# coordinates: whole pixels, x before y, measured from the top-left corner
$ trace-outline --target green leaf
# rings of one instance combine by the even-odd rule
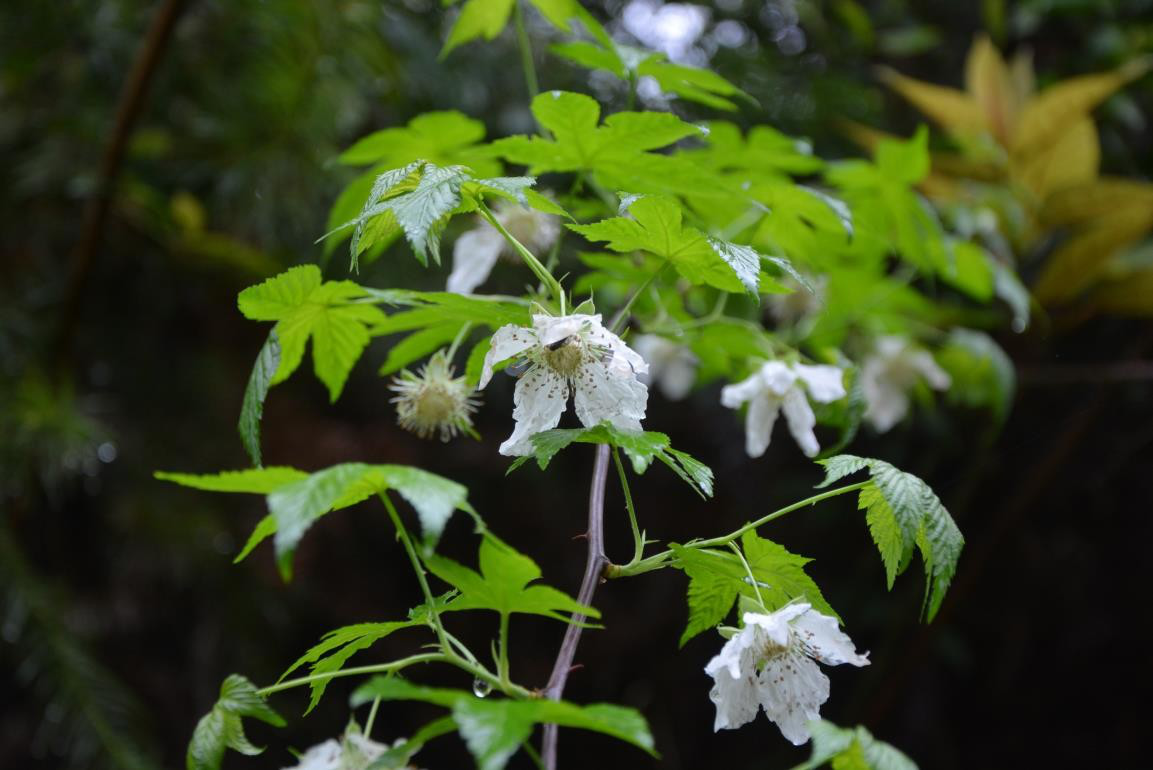
[[[284,719],[268,706],[250,681],[236,674],[229,676],[222,685],[219,698],[213,709],[198,722],[189,745],[186,757],[186,770],[219,770],[227,747],[247,755],[256,755],[263,751],[248,740],[243,730],[242,717],[255,718],[277,727],[285,727]]]
[[[311,648],[288,668],[281,676],[278,683],[283,681],[294,671],[306,664],[310,665],[309,675],[327,675],[340,671],[354,654],[369,647],[398,630],[423,624],[417,621],[364,623],[339,628],[327,633],[318,644]],[[310,683],[311,695],[305,714],[311,712],[321,699],[332,678],[322,678]]]
[[[486,534],[481,543],[479,557],[481,573],[477,572],[450,559],[434,554],[426,556],[425,561],[430,571],[460,591],[460,596],[445,607],[445,611],[488,609],[504,614],[521,613],[541,615],[566,622],[570,619],[567,613],[597,618],[601,615],[595,608],[581,604],[567,595],[551,587],[532,583],[540,577],[540,569],[532,560],[491,535]]]
[[[824,598],[818,586],[804,571],[804,566],[813,560],[792,553],[775,542],[761,537],[751,530],[741,537],[742,549],[755,578],[760,582],[760,594],[769,610],[776,610],[794,600],[806,601],[823,614],[839,619],[838,615]],[[749,586],[744,593],[754,593]]]
[[[812,737],[812,754],[810,759],[793,770],[813,770],[831,761],[834,770],[917,770],[917,766],[904,754],[889,744],[878,740],[864,727],[843,728],[824,720],[813,720],[809,725]]]
[[[734,243],[720,239],[711,237],[706,240],[713,249],[733,270],[741,282],[750,293],[757,294],[760,271],[761,254],[751,247]],[[778,260],[787,264],[787,260]]]
[[[452,342],[460,331],[462,323],[450,321],[449,322],[432,325],[410,335],[390,349],[387,359],[378,372],[382,375],[388,375],[398,371],[413,362]]]
[[[952,579],[965,540],[950,515],[931,488],[920,479],[879,460],[848,455],[840,455],[818,462],[826,468],[826,478],[818,487],[824,487],[843,477],[867,468],[872,478],[873,493],[868,486],[860,493],[859,506],[866,510],[871,533],[881,553],[890,586],[893,578],[902,571],[914,546],[920,550],[928,583],[925,605],[927,619],[931,621],[936,614]],[[902,554],[899,559],[893,560],[896,553]],[[898,536],[900,544],[899,552],[896,544]]]
[[[703,497],[710,497],[712,493],[713,474],[709,468],[686,453],[671,449],[667,435],[657,432],[632,432],[619,429],[607,421],[591,428],[569,429],[554,429],[540,432],[532,436],[533,454],[519,458],[508,468],[510,472],[521,466],[531,457],[535,458],[540,469],[545,470],[556,454],[573,443],[608,444],[619,448],[629,457],[634,471],[638,474],[644,473],[655,458],[671,469]]]
[[[690,579],[687,594],[689,617],[687,625],[681,636],[678,645],[682,647],[695,636],[722,623],[728,615],[740,591],[740,581],[729,574],[723,574],[699,563],[701,558],[711,558],[691,549],[673,545],[672,549],[683,569]]]
[[[271,466],[262,468],[202,475],[158,471],[153,474],[157,480],[169,481],[188,487],[208,491],[266,494],[307,477],[308,473],[290,467],[278,466]]]
[[[274,329],[270,334],[258,355],[246,387],[238,424],[238,429],[242,442],[254,465],[259,467],[262,463],[260,439],[260,428],[263,411],[263,405],[271,385],[272,378],[279,365],[280,348]]]
[[[456,723],[471,752],[482,768],[496,770],[504,767],[508,760],[531,734],[534,725],[548,723],[600,732],[630,743],[656,757],[653,740],[644,716],[632,709],[610,704],[594,704],[582,707],[568,702],[539,699],[521,701],[500,699],[482,700],[464,691],[415,685],[399,677],[378,677],[358,688],[352,696],[351,705],[355,708],[378,698],[382,700],[418,700],[451,709]]]
[[[616,217],[587,225],[567,225],[592,241],[605,241],[610,249],[619,252],[643,250],[669,261],[683,277],[696,284],[707,284],[728,292],[740,292],[749,287],[743,281],[749,279],[748,251],[741,251],[739,260],[731,245],[721,241],[713,245],[700,230],[682,225],[682,208],[672,199],[660,196],[645,196],[632,200],[627,209],[632,217]],[[727,256],[722,257],[722,248]]]
[[[458,46],[482,37],[487,40],[493,40],[498,36],[507,24],[515,0],[467,0],[464,5],[449,34],[441,53],[442,58]]]
[[[279,364],[268,383],[269,387],[287,379],[300,364],[309,338],[313,343],[313,362],[316,375],[327,386],[332,402],[337,399],[352,368],[369,342],[368,326],[381,322],[385,317],[381,310],[363,301],[371,296],[367,290],[350,281],[321,282],[319,269],[314,264],[297,267],[241,292],[237,301],[241,312],[251,320],[278,321],[274,330],[279,346]]]
[[[952,401],[975,407],[984,406],[991,408],[997,422],[1003,423],[1013,402],[1016,391],[1016,372],[1012,361],[996,341],[983,332],[960,328],[952,330],[946,343],[940,350],[935,358],[951,377],[952,385],[947,394]]]
[[[486,131],[483,122],[469,117],[457,110],[425,112],[415,117],[404,127],[394,127],[375,132],[361,139],[339,156],[340,162],[351,165],[382,165],[388,168],[401,167],[422,159],[441,166],[466,165],[479,175],[488,176],[500,173],[499,165],[485,159],[476,145],[484,139]],[[363,204],[363,197],[356,210],[340,221],[349,221]]]
[[[270,515],[261,521],[237,559],[242,559],[265,538],[275,535],[278,564],[286,580],[290,578],[292,555],[299,540],[316,520],[330,511],[345,508],[378,494],[395,489],[415,510],[420,520],[426,549],[434,546],[454,510],[470,511],[465,487],[448,479],[411,466],[350,463],[335,466],[310,474],[291,468],[273,467],[200,476],[188,474],[156,472],[156,478],[210,491],[266,493]]]

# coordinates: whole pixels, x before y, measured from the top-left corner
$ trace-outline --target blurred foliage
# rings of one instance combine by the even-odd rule
[[[221,624],[237,632],[228,645],[260,662],[283,637],[312,638],[301,613],[290,623],[283,596],[264,600],[261,574],[247,574],[248,586],[219,589],[239,510],[184,507],[158,495],[138,467],[179,453],[183,464],[218,463],[235,441],[185,437],[192,429],[232,420],[252,360],[220,349],[249,332],[216,312],[246,283],[322,254],[315,238],[345,220],[327,213],[344,186],[385,158],[374,153],[341,157],[340,150],[375,128],[398,133],[419,112],[457,108],[493,135],[530,131],[511,28],[488,45],[464,45],[442,61],[440,47],[458,12],[430,0],[383,3],[347,0],[187,1],[131,141],[73,347],[62,365],[51,359],[70,253],[79,235],[80,212],[98,185],[98,165],[123,83],[156,5],[142,0],[0,3],[0,207],[6,218],[0,233],[0,581],[4,704],[0,764],[22,767],[145,767],[157,743],[161,767],[174,765],[194,712],[213,696],[190,680],[219,680]],[[1010,112],[1025,110],[1026,65],[1004,62],[998,50],[1015,51],[1009,62],[1032,62],[1039,85],[1034,104],[1088,72],[1106,73],[1116,87],[1153,48],[1153,18],[1148,0],[1031,0],[949,4],[894,0],[726,0],[706,8],[700,34],[668,61],[677,67],[711,66],[752,101],[711,89],[736,106],[734,128],[714,127],[715,141],[775,142],[760,123],[806,139],[826,156],[856,153],[842,132],[843,119],[909,134],[919,117],[872,76],[880,63],[924,84],[957,83],[971,49],[974,93],[1003,117],[938,155],[922,190],[942,203],[950,222],[1004,260],[1014,257],[1042,299],[1053,306],[1075,300],[1074,314],[1149,315],[1153,286],[1153,250],[1148,246],[1153,78],[1138,78],[1073,123],[1042,121],[1044,130],[1074,128],[1075,153],[1035,175],[1014,159]],[[629,74],[610,57],[601,72],[554,61],[540,73],[543,88],[577,85],[625,107]],[[308,410],[327,396],[301,387],[286,402],[311,429],[308,448],[338,454],[363,439],[315,418]],[[165,656],[164,666],[148,660],[109,622],[82,622],[114,605],[128,608]],[[629,28],[624,0],[589,5],[621,47],[646,45]],[[865,275],[853,295],[829,298],[844,315],[813,335],[836,340],[870,289]],[[1072,340],[1095,357],[1121,356],[1126,339],[1109,326],[1101,335]],[[982,384],[997,404],[1012,390],[1010,367],[994,355]],[[970,349],[991,350],[980,337],[947,340],[941,363],[971,361]],[[553,26],[530,11],[525,22],[539,53],[558,40]],[[882,311],[895,314],[923,300],[911,289],[892,293]],[[723,347],[703,338],[697,347],[705,376]],[[595,280],[627,281],[627,265],[612,263]],[[681,103],[642,88],[641,100],[681,110]],[[417,275],[417,267],[378,263],[369,269]],[[379,404],[376,383],[360,401],[353,381],[353,404]],[[216,624],[206,618],[224,605],[230,614]],[[941,762],[959,757],[942,741]],[[169,618],[176,600],[189,618]],[[114,460],[134,456],[134,473]],[[343,278],[343,259],[329,268]]]

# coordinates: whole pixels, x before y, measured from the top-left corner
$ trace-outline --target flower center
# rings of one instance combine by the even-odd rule
[[[420,420],[429,423],[440,423],[452,417],[457,410],[458,400],[454,395],[441,386],[433,384],[426,387],[415,400],[415,416]]]
[[[572,377],[579,369],[583,360],[583,349],[579,337],[572,335],[545,348],[543,355],[545,363],[552,369],[563,377]]]

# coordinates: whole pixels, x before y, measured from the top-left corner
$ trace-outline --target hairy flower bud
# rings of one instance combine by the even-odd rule
[[[428,438],[439,432],[440,441],[446,442],[461,432],[474,435],[471,417],[479,402],[463,377],[453,378],[454,370],[445,351],[437,351],[417,375],[405,369],[389,384],[389,389],[397,393],[390,401],[396,405],[398,425],[422,438]]]

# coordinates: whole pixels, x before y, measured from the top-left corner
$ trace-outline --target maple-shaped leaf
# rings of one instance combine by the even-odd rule
[[[595,608],[581,604],[566,594],[552,587],[533,583],[541,576],[540,568],[529,558],[491,535],[486,534],[482,541],[479,554],[480,573],[448,558],[433,554],[425,557],[429,570],[461,592],[444,610],[465,610],[488,609],[504,614],[520,613],[535,614],[569,622],[569,614],[577,614],[596,619],[601,614]]]
[[[371,293],[352,281],[322,281],[321,272],[315,265],[303,265],[291,269],[241,292],[238,298],[238,306],[246,318],[261,321],[276,321],[275,333],[279,346],[279,359],[275,372],[267,382],[268,387],[284,381],[297,369],[303,357],[308,339],[312,339],[314,369],[317,376],[327,387],[332,401],[337,400],[352,368],[369,342],[369,327],[385,320],[385,314],[367,301]]]

